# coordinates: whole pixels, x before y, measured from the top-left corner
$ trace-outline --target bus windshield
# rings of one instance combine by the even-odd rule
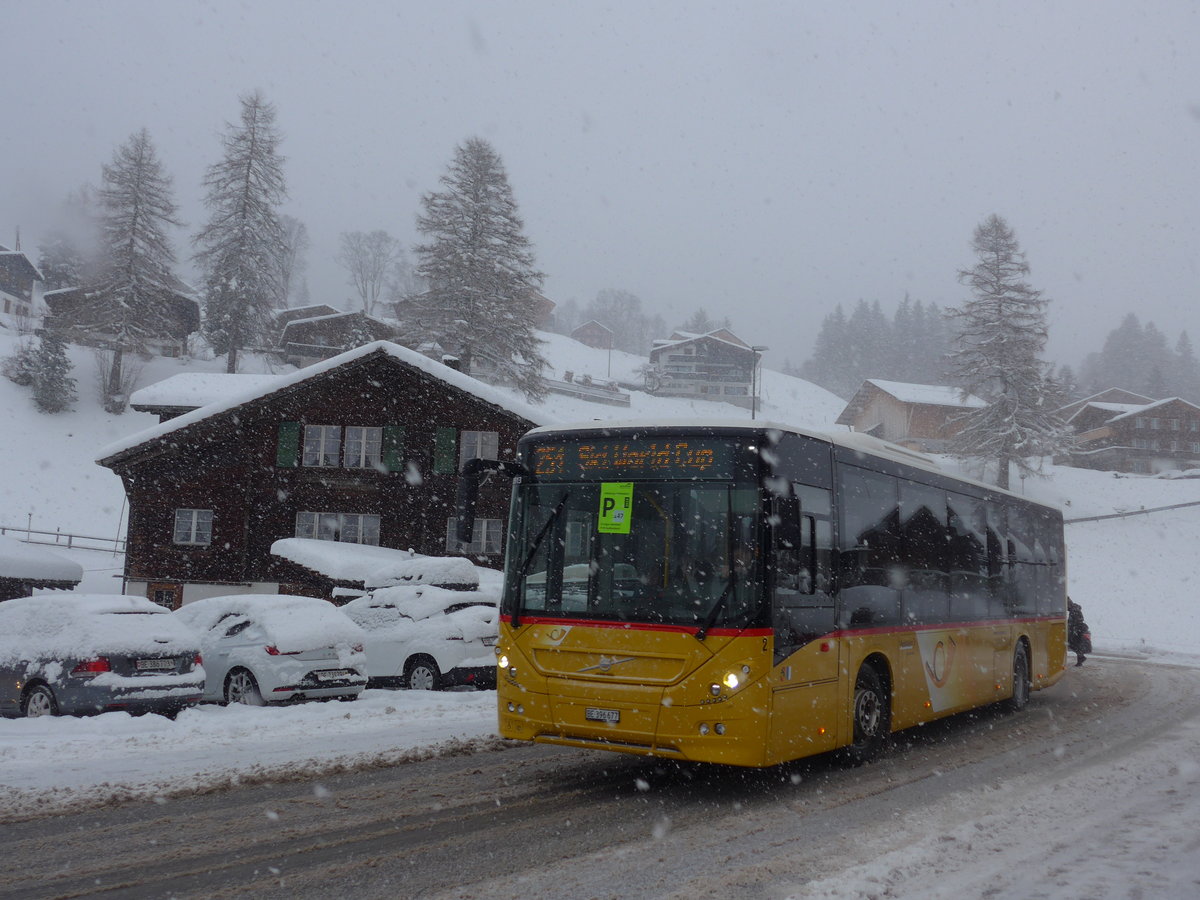
[[[696,627],[748,627],[762,616],[759,546],[759,494],[755,487],[690,481],[658,482],[525,484],[517,490],[505,611],[523,616],[604,619]]]

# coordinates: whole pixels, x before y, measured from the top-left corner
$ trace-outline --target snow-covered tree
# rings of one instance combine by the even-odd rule
[[[396,261],[403,259],[401,243],[384,230],[376,230],[371,232],[345,232],[340,235],[340,248],[335,260],[348,271],[350,284],[357,291],[365,314],[374,315],[376,305],[395,270]]]
[[[72,366],[66,351],[66,342],[52,331],[44,330],[40,333],[40,341],[32,361],[32,376],[34,400],[41,412],[56,413],[68,410],[77,398],[76,381],[71,374]]]
[[[104,403],[109,412],[123,412],[127,401],[121,389],[124,353],[144,350],[148,340],[169,337],[173,326],[171,300],[179,284],[172,272],[176,259],[167,228],[180,226],[170,178],[163,171],[147,129],[142,129],[116,150],[112,164],[103,166],[103,180],[99,195],[102,258],[93,281],[86,286],[75,327],[113,346]]]
[[[523,223],[500,156],[488,141],[475,137],[458,146],[448,170],[440,179],[443,190],[424,194],[417,227],[425,242],[416,247],[418,275],[428,287],[408,304],[406,312],[424,340],[436,341],[446,352],[457,356],[468,373],[477,359],[488,359],[495,367],[497,380],[514,383],[530,400],[540,399],[546,394],[541,372],[546,364],[535,332],[537,303],[544,274],[537,270],[531,243],[523,232]]]
[[[979,261],[972,268],[960,271],[959,279],[970,288],[972,296],[959,307],[946,310],[957,337],[950,359],[958,383],[965,391],[984,398],[988,405],[965,414],[959,421],[962,430],[955,437],[955,450],[962,455],[995,459],[999,465],[997,485],[1008,488],[1010,462],[1026,475],[1038,471],[1028,460],[1062,448],[1066,439],[1064,424],[1055,413],[1061,394],[1049,376],[1049,364],[1040,359],[1047,339],[1046,308],[1048,300],[1025,280],[1030,270],[1015,235],[1004,219],[994,213],[976,228],[971,245]]]
[[[53,223],[45,233],[39,245],[38,267],[44,277],[45,289],[50,290],[81,286],[92,279],[98,258],[99,230],[97,203],[94,188],[85,184],[79,190],[70,193],[59,209]]]
[[[666,326],[661,316],[644,314],[641,298],[626,290],[609,288],[599,291],[594,299],[584,310],[580,317],[583,321],[594,320],[608,327],[613,333],[613,348],[644,356],[648,355],[653,339],[666,337]]]
[[[274,303],[280,296],[278,260],[286,253],[279,207],[287,195],[281,156],[276,152],[281,138],[275,124],[276,110],[258,91],[242,97],[240,124],[228,123],[222,139],[223,158],[208,168],[204,181],[209,221],[192,240],[197,248],[194,258],[204,273],[203,285],[206,311],[205,331],[217,354],[227,354],[226,372],[236,372],[238,352],[261,341],[267,333]]]

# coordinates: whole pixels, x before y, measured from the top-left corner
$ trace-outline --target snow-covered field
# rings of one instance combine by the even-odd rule
[[[184,711],[177,720],[112,713],[85,719],[0,720],[0,814],[62,808],[110,797],[155,796],[292,774],[399,761],[495,740],[494,692],[427,693],[371,690],[352,703],[314,703],[269,709],[206,707]],[[1137,510],[1200,500],[1200,479],[1139,478],[1051,467],[1047,478],[1019,482],[1017,490],[1063,507],[1067,519],[1124,511],[1126,518],[1067,525],[1070,594],[1084,606],[1097,653],[1200,668],[1200,616],[1191,569],[1200,540],[1200,506],[1139,516]],[[34,413],[26,391],[0,378],[0,405],[9,421],[0,436],[0,455],[7,463],[0,485],[0,524],[22,525],[31,513],[34,528],[117,535],[123,494],[117,477],[91,463],[94,448],[153,424],[151,417],[131,412],[118,418],[104,414],[87,392],[91,385],[79,374],[83,395],[75,413],[51,418]],[[1098,821],[1096,836],[1124,827],[1127,846],[1192,840],[1194,804],[1162,804],[1162,817],[1148,815],[1155,805],[1125,772],[1078,775]],[[952,845],[941,835],[836,880],[815,885],[804,895],[831,898],[881,896],[964,896],[973,891],[965,874],[950,874],[933,894],[926,880],[907,875],[922,866],[953,865]],[[841,410],[841,401],[799,380],[768,372],[764,374],[765,418],[828,426]],[[712,414],[710,405],[658,400],[636,393],[631,411],[554,397],[548,405],[561,420]],[[999,840],[993,863],[1009,870],[1021,866],[1033,850],[1021,840],[1021,823],[998,813],[985,813],[961,827],[963,840],[981,827],[993,829]],[[1173,771],[1142,785],[1153,792],[1194,791],[1200,770],[1196,733],[1172,735]],[[109,553],[74,551],[69,555],[86,567],[84,588],[111,591],[122,561]],[[605,375],[608,355],[551,335],[551,359],[570,360],[573,370]],[[1131,882],[1137,858],[1102,860],[1103,871],[1112,883]],[[1138,819],[1103,810],[1105,796],[1127,798]],[[158,360],[153,374],[162,378],[184,367],[175,360]],[[1060,889],[1048,884],[1040,897],[1074,898],[1070,884]],[[1076,828],[1077,814],[1064,806],[1060,819],[1064,832]],[[0,357],[10,352],[11,339],[0,333]],[[974,871],[968,858],[951,873]],[[90,363],[85,350],[75,356],[82,369]],[[1081,864],[1102,864],[1085,855]]]

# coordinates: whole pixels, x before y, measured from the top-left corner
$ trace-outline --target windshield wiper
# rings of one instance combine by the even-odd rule
[[[733,586],[733,574],[731,571],[730,576],[724,589],[708,614],[704,622],[698,630],[695,637],[702,642],[705,638],[707,633],[714,624],[718,617],[725,607]]]
[[[522,585],[535,556],[546,536],[561,514],[570,495],[570,491],[565,491],[551,514],[535,538],[527,555],[517,571],[517,583]],[[512,614],[512,626],[518,628],[521,603],[519,595]],[[545,590],[549,591],[549,566],[547,566]]]

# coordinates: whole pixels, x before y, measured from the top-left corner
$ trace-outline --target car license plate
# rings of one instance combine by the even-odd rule
[[[587,707],[585,710],[585,719],[591,721],[596,721],[616,723],[620,721],[620,711],[613,709]]]
[[[140,659],[136,660],[135,666],[138,671],[154,671],[171,670],[175,668],[176,664],[176,660],[171,658],[163,659]]]
[[[488,635],[481,638],[481,643],[485,646],[494,646],[497,642],[498,636],[494,635]]]
[[[314,673],[318,681],[327,681],[340,680],[348,677],[351,673],[347,670],[327,670]]]

